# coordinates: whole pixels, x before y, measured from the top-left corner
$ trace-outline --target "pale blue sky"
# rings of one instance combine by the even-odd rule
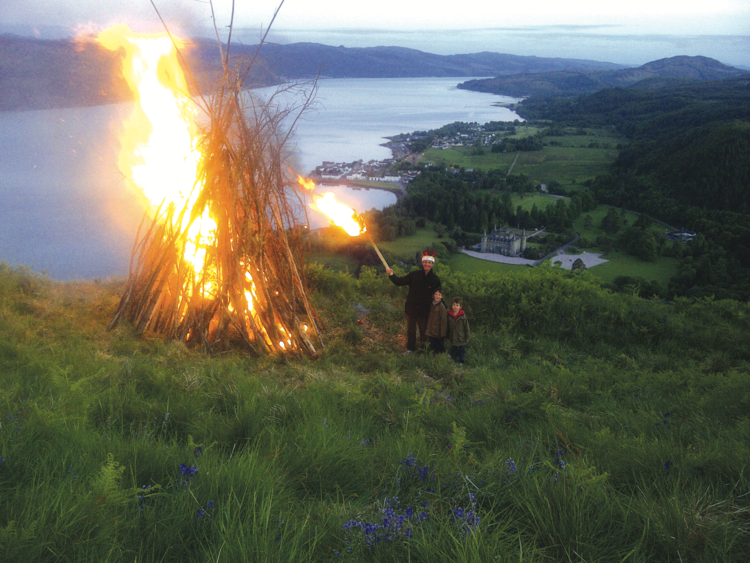
[[[744,35],[750,31],[750,0],[565,0],[526,0],[522,2],[503,2],[496,0],[463,0],[459,2],[436,2],[432,0],[379,0],[375,2],[353,2],[349,0],[286,0],[277,19],[278,28],[302,29],[337,28],[416,29],[460,29],[554,25],[614,25],[626,32],[690,35]],[[153,19],[153,9],[149,0],[19,0],[0,2],[0,21],[7,23],[26,23],[71,25],[92,23],[101,25],[122,21],[142,26]],[[155,0],[157,7],[172,21],[188,20],[195,24],[209,24],[209,5],[204,0]],[[235,19],[240,26],[255,26],[268,23],[279,2],[275,0],[245,0],[236,2]],[[230,0],[215,0],[214,9],[224,25],[229,22]]]
[[[462,0],[458,2],[437,2],[433,0],[380,0],[368,2],[353,2],[349,0],[286,0],[274,25],[275,39],[282,42],[306,40],[348,46],[400,45],[442,54],[475,52],[484,50],[516,54],[586,58],[636,64],[677,54],[704,54],[731,64],[749,64],[750,18],[750,0],[526,0],[522,2],[501,2],[497,0]],[[74,29],[95,31],[114,23],[125,22],[137,31],[160,31],[161,25],[149,0],[1,0],[0,5],[0,24],[64,25]],[[154,0],[172,31],[188,36],[203,32],[211,25],[209,4],[202,0]],[[243,28],[243,41],[257,40],[261,28],[268,25],[279,2],[275,0],[245,0],[236,2],[235,28]],[[229,24],[230,0],[215,0],[214,7],[220,28]]]

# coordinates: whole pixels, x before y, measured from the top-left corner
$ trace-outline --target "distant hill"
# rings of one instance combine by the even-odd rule
[[[269,43],[262,46],[257,60],[245,83],[248,87],[272,85],[290,79],[320,76],[334,78],[454,77],[488,76],[515,73],[602,71],[623,68],[612,63],[572,59],[530,57],[485,52],[473,54],[442,56],[399,47],[349,48],[309,43],[282,45]],[[69,39],[42,40],[5,34],[0,36],[0,110],[14,110],[95,105],[127,100],[132,96],[120,75],[117,56],[89,42],[78,42]],[[202,92],[210,92],[222,69],[217,42],[196,39],[185,52],[186,60]],[[258,47],[234,44],[230,52],[236,57],[252,55]]]
[[[269,43],[262,46],[259,56],[268,70],[279,76],[294,78],[315,76],[319,71],[322,77],[341,78],[433,77],[461,77],[506,74],[521,72],[531,73],[568,70],[574,71],[609,70],[623,67],[612,63],[584,60],[534,57],[484,52],[472,54],[443,56],[400,47],[344,48],[311,43],[283,45]],[[245,49],[254,50],[254,46]]]
[[[531,73],[522,73],[494,78],[468,81],[457,85],[463,89],[518,97],[541,96],[566,96],[592,93],[605,88],[618,87],[630,87],[648,89],[656,89],[692,81],[720,80],[746,74],[746,71],[725,65],[711,58],[699,56],[678,56],[650,62],[638,67],[609,70],[575,71],[571,70]]]

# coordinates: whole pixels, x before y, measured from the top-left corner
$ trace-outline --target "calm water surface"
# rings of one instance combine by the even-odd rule
[[[0,112],[0,260],[12,265],[23,264],[61,280],[127,275],[132,246],[143,213],[134,190],[117,170],[119,144],[115,134],[132,109],[129,103],[109,106],[21,112]],[[502,97],[457,90],[457,79],[436,79],[381,79],[327,80],[321,82],[315,111],[308,112],[298,124],[292,164],[296,171],[307,173],[324,160],[347,161],[389,158],[391,152],[380,145],[387,136],[410,131],[431,129],[455,121],[513,120],[518,117],[506,109],[491,106]],[[396,197],[384,191],[336,189],[337,197],[360,212],[394,203]],[[311,227],[324,226],[326,221],[311,214]]]
[[[350,162],[358,160],[385,159],[391,156],[391,151],[382,146],[389,136],[421,130],[434,129],[456,121],[484,123],[488,121],[511,121],[519,117],[508,109],[492,105],[501,102],[518,101],[512,98],[456,89],[456,84],[467,79],[445,78],[402,78],[398,79],[321,79],[314,106],[302,115],[296,126],[297,164],[305,174],[325,161]],[[267,95],[272,89],[261,89],[256,92]]]

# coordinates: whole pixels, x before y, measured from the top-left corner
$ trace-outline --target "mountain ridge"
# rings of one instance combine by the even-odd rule
[[[584,60],[534,57],[485,52],[459,55],[438,55],[401,47],[376,47],[358,48],[336,47],[315,43],[297,43],[286,45],[267,43],[261,47],[258,58],[245,82],[246,87],[270,86],[288,80],[320,77],[333,78],[466,77],[563,70],[579,71],[624,68],[614,63]],[[120,73],[118,55],[105,50],[91,41],[64,39],[45,40],[5,34],[0,37],[0,110],[24,110],[97,105],[131,100],[132,95]],[[202,92],[210,92],[220,75],[222,68],[219,48],[215,41],[195,38],[185,50],[186,61]],[[232,44],[231,52],[235,58],[253,56],[258,45]]]
[[[720,80],[748,74],[747,71],[726,65],[709,57],[699,56],[676,56],[656,60],[634,68],[626,68],[614,70],[576,71],[558,71],[534,73],[521,73],[487,79],[470,80],[457,85],[462,89],[517,97],[542,96],[566,96],[592,93],[605,88],[624,87],[635,87],[640,83],[648,89],[656,89],[661,81],[665,86],[674,84],[674,81],[697,81]]]

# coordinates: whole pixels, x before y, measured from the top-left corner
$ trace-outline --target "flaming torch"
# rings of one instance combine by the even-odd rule
[[[311,208],[316,209],[325,215],[336,225],[343,228],[346,233],[353,237],[365,233],[387,271],[390,267],[367,230],[362,216],[356,213],[356,211],[337,201],[336,201],[334,193],[328,192],[321,196],[313,195],[314,203],[309,205]],[[311,180],[298,175],[298,183],[308,191],[314,190],[316,184]]]

